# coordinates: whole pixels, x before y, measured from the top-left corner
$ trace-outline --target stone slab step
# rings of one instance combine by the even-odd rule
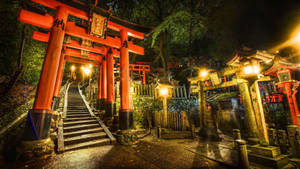
[[[68,112],[66,113],[71,115],[74,114],[91,114],[88,112]]]
[[[87,117],[91,117],[91,115],[89,114],[69,114],[71,115],[67,114],[67,118],[70,118],[68,117],[73,118]]]
[[[67,114],[75,114],[79,113],[80,114],[81,113],[85,114],[89,114],[89,112],[84,110],[80,110],[82,111],[67,111]]]
[[[98,140],[96,140],[85,142],[78,144],[68,145],[64,147],[64,150],[67,151],[75,150],[84,148],[93,147],[105,145],[109,145],[110,143],[110,139],[106,138]]]
[[[88,124],[93,124],[98,122],[94,119],[89,119],[91,120],[84,120],[76,121],[72,121],[64,122],[63,125],[64,127],[71,126],[79,125]]]
[[[100,128],[100,125],[96,123],[94,124],[90,124],[80,125],[65,127],[63,129],[64,134],[65,133],[75,131],[89,129],[94,128],[98,128],[96,127]]]
[[[78,136],[77,136],[66,138],[64,139],[64,143],[65,147],[66,145],[77,144],[84,142],[93,141],[91,140],[96,140],[104,138],[108,137],[107,136],[105,132],[99,132],[95,133],[85,134]]]
[[[81,135],[86,134],[100,132],[104,132],[104,129],[102,128],[93,128],[91,129],[81,130],[70,132],[65,133],[63,134],[64,138],[72,137]]]
[[[82,117],[76,118],[78,117],[73,118],[69,117],[70,118],[65,118],[63,121],[65,122],[74,121],[87,120],[94,119],[94,117],[90,117],[92,116],[88,117]]]
[[[88,109],[72,109],[74,108],[66,110],[69,112],[77,112],[84,111],[88,111]]]

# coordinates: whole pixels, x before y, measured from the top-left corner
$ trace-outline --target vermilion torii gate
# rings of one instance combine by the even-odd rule
[[[33,108],[29,111],[28,116],[32,131],[32,135],[28,135],[27,140],[31,140],[35,139],[39,140],[47,138],[52,114],[51,107],[53,96],[59,96],[59,92],[64,64],[66,60],[74,62],[79,60],[70,56],[76,56],[77,51],[72,48],[88,51],[88,57],[78,56],[77,57],[88,59],[92,59],[98,62],[101,76],[99,86],[100,99],[105,100],[107,93],[107,105],[113,104],[113,73],[113,56],[119,53],[120,59],[121,104],[119,115],[119,128],[125,137],[132,137],[129,131],[132,129],[133,122],[132,111],[130,108],[130,98],[129,61],[129,52],[144,55],[144,50],[141,46],[134,45],[132,41],[128,41],[128,36],[134,38],[143,39],[146,32],[150,30],[128,22],[113,16],[109,12],[97,7],[93,7],[93,10],[86,5],[69,0],[31,0],[37,3],[56,10],[56,14],[54,17],[46,13],[44,15],[21,9],[19,13],[19,21],[34,25],[46,29],[52,29],[49,33],[45,34],[38,32],[33,33],[33,38],[40,39],[45,42],[49,41],[39,83]],[[89,34],[89,29],[79,26],[74,22],[68,20],[68,16],[72,15],[88,22],[92,21],[90,13],[91,12],[110,18],[107,22],[107,28],[120,32],[120,38],[108,36],[104,37],[100,37]],[[75,41],[64,44],[65,35],[73,36],[83,40],[87,40],[93,43],[98,43],[104,45],[103,47],[84,47]],[[106,84],[109,84],[106,91]],[[81,63],[84,63],[81,58]],[[97,55],[97,53],[102,55]]]

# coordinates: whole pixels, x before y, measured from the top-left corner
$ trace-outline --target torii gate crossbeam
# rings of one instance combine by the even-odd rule
[[[113,53],[108,48],[116,48],[120,50],[119,54],[120,56],[121,105],[119,115],[119,129],[121,129],[120,137],[120,141],[126,141],[123,137],[137,138],[132,135],[132,132],[127,132],[133,128],[133,113],[130,104],[130,90],[129,67],[129,52],[143,55],[145,50],[141,47],[136,45],[131,41],[128,41],[128,36],[143,39],[144,35],[145,34],[126,27],[131,23],[125,23],[121,20],[113,16],[109,17],[113,20],[108,22],[107,28],[119,31],[120,33],[120,37],[114,37],[106,36],[106,38],[100,38],[86,33],[87,29],[76,25],[74,22],[68,21],[68,16],[73,15],[88,20],[88,13],[86,10],[86,6],[78,4],[77,8],[73,7],[76,2],[68,0],[33,0],[33,1],[57,10],[54,18],[48,14],[42,15],[21,9],[19,13],[19,19],[23,22],[47,29],[51,29],[51,32],[48,38],[40,33],[37,37],[42,39],[46,43],[48,40],[48,45],[40,79],[34,104],[33,109],[29,111],[28,115],[29,119],[27,126],[31,126],[32,131],[32,135],[28,134],[28,140],[39,140],[47,138],[52,114],[51,105],[56,82],[59,81],[58,70],[63,68],[60,63],[63,56],[68,54],[71,50],[70,48],[85,50],[85,47],[79,47],[78,43],[75,42],[68,45],[63,45],[65,35],[69,35],[94,42],[99,43],[108,47],[104,52],[104,58],[94,53],[102,53],[96,48],[88,48],[93,51],[90,52],[88,57],[100,62],[104,65],[104,59],[108,59],[107,63],[111,69],[113,60],[112,58]],[[113,71],[103,67],[102,65],[102,73],[106,70]],[[62,53],[62,48],[64,47],[67,53]],[[96,11],[102,11],[97,6]],[[63,3],[61,2],[66,2],[72,6]],[[118,24],[113,22],[117,20]],[[135,140],[127,140],[131,142]]]

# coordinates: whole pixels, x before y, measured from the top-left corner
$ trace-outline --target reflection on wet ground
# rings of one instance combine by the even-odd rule
[[[84,169],[119,168],[129,168],[133,169],[137,168],[170,169],[178,168],[182,169],[199,168],[215,168],[222,169],[232,167],[218,162],[225,162],[228,164],[234,164],[234,152],[229,150],[230,145],[226,145],[216,142],[204,142],[199,139],[189,139],[167,140],[163,140],[157,139],[151,136],[148,136],[139,142],[137,145],[129,146],[111,145],[72,151],[54,155],[48,159],[36,160],[26,164],[19,162],[11,165],[6,168],[44,168],[59,169],[80,168]]]

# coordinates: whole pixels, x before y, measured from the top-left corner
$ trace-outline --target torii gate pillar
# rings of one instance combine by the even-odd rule
[[[100,87],[101,93],[101,97],[99,102],[100,104],[100,110],[105,110],[105,106],[107,94],[106,92],[107,84],[107,76],[106,72],[107,68],[106,69],[107,65],[106,56],[104,56],[102,61],[102,65],[101,68],[102,66],[101,77],[101,89]]]
[[[114,66],[113,59],[112,50],[110,47],[107,51],[107,57],[106,55],[107,63],[107,98],[105,106],[105,118],[108,120],[112,120],[112,118],[115,114],[115,109],[116,107],[114,97]]]
[[[130,102],[130,82],[129,63],[128,42],[128,32],[124,30],[121,30],[120,33],[121,46],[120,51],[120,71],[121,97],[119,116],[119,126],[120,132],[119,132],[117,137],[118,141],[122,144],[130,144],[134,143],[137,139],[137,135],[130,130],[133,128],[133,110],[131,109]]]
[[[52,27],[49,41],[44,61],[39,83],[37,90],[35,101],[33,107],[33,109],[29,110],[28,114],[28,118],[27,129],[31,128],[31,132],[26,133],[25,140],[39,140],[44,139],[48,137],[48,132],[50,128],[50,124],[52,115],[51,105],[53,96],[59,64],[65,33],[65,28],[66,22],[68,18],[68,13],[67,9],[63,7],[59,7],[56,11],[55,21]]]
[[[57,74],[55,86],[53,98],[52,108],[53,110],[57,109],[59,105],[60,95],[61,84],[62,82],[64,69],[65,63],[65,54],[62,52],[60,59],[59,66]]]
[[[101,83],[102,69],[101,64],[99,64],[98,69],[98,73],[99,71],[98,76],[98,87],[97,100],[96,107],[99,111],[101,108],[100,104],[101,96]]]

